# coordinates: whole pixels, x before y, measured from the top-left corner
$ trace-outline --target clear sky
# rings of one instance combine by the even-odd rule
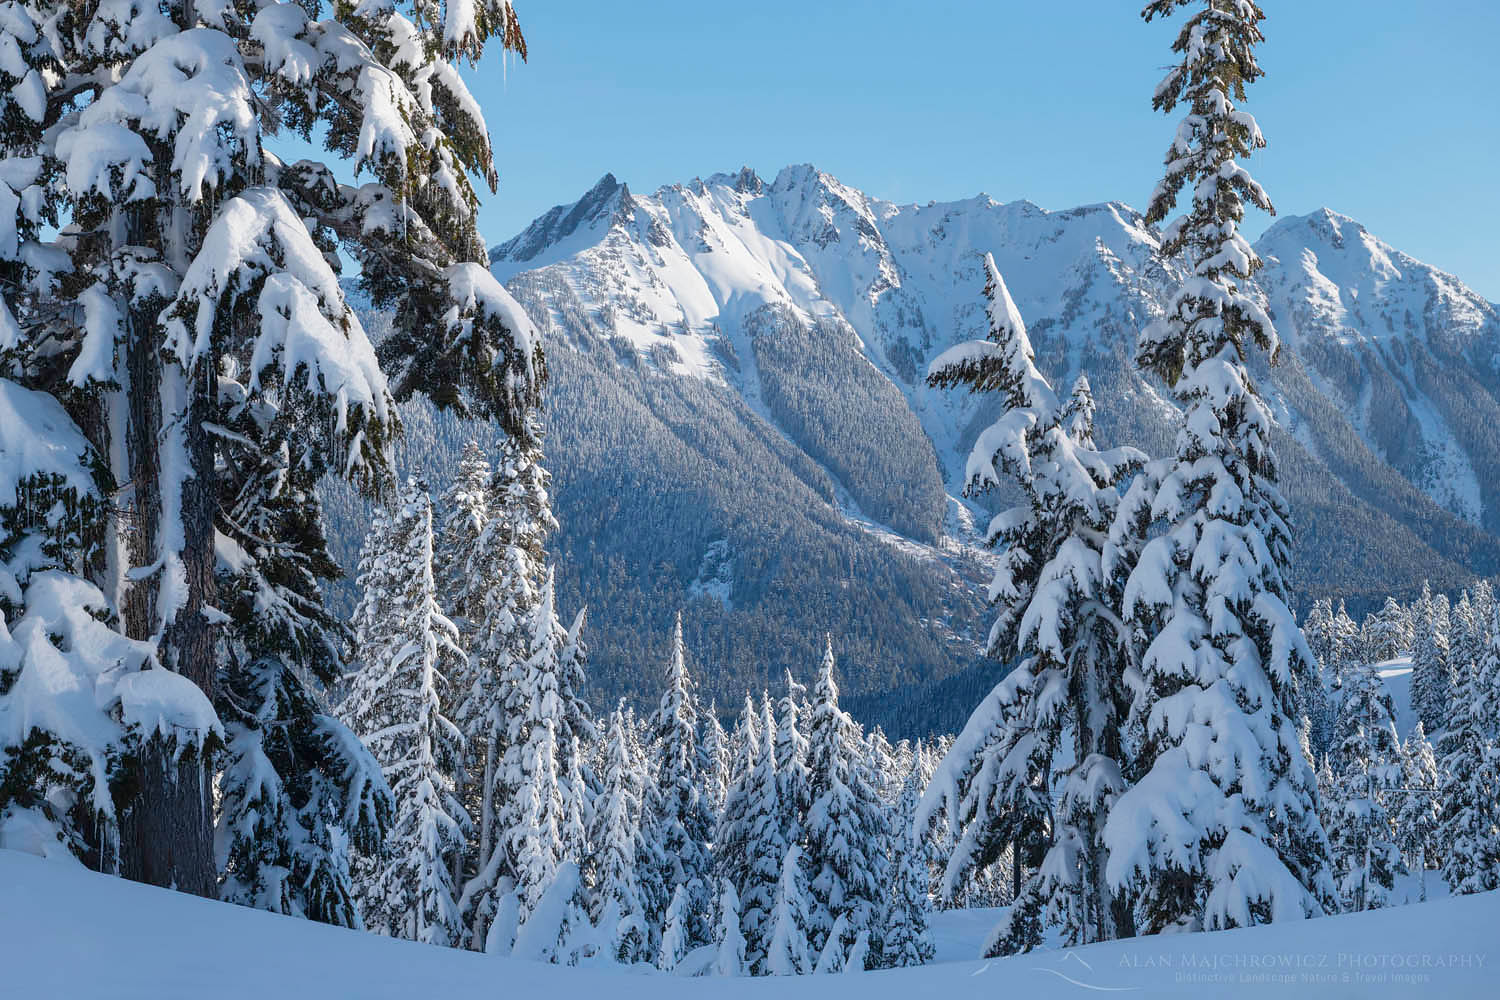
[[[574,200],[608,170],[639,191],[749,164],[768,178],[787,163],[809,162],[874,195],[899,202],[958,199],[983,191],[1001,201],[1025,198],[1052,210],[1116,198],[1142,208],[1156,178],[1174,123],[1150,109],[1150,95],[1170,57],[1176,25],[1140,21],[1140,0],[824,0],[515,0],[531,51],[529,65],[491,58],[467,76],[487,113],[501,176],[500,193],[487,197],[482,231],[492,244],[509,237],[550,206]],[[1500,293],[1500,0],[1261,0],[1267,16],[1261,62],[1268,75],[1251,89],[1250,104],[1271,144],[1249,162],[1282,214],[1303,214],[1325,205],[1357,219],[1398,248],[1457,275],[1493,301]],[[1247,220],[1254,235],[1269,222],[1264,216]]]

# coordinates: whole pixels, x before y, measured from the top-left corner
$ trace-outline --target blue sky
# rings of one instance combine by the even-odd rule
[[[924,4],[881,0],[735,2],[515,0],[532,51],[529,65],[489,58],[468,76],[489,120],[501,176],[500,193],[487,197],[482,229],[491,244],[508,237],[550,206],[574,200],[608,170],[640,191],[749,164],[768,177],[788,163],[809,162],[876,196],[901,202],[956,199],[983,191],[1002,201],[1026,198],[1052,210],[1116,198],[1141,208],[1155,182],[1173,123],[1150,109],[1150,93],[1170,58],[1175,25],[1140,21],[1138,0],[932,0]],[[1354,217],[1395,246],[1459,276],[1491,300],[1500,300],[1500,122],[1496,89],[1500,6],[1495,0],[1261,0],[1268,15],[1261,63],[1268,72],[1249,97],[1271,145],[1249,163],[1283,214],[1303,214],[1325,205]],[[1247,220],[1256,235],[1270,220]]]

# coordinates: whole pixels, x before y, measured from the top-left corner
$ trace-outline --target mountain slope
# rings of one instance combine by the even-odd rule
[[[822,631],[834,632],[853,696],[867,698],[871,718],[907,733],[932,714],[932,697],[956,697],[994,672],[977,660],[987,559],[976,530],[1007,497],[960,498],[966,452],[995,414],[996,400],[929,390],[922,380],[929,360],[952,343],[982,335],[980,254],[992,252],[1029,324],[1040,365],[1062,386],[1086,372],[1100,401],[1099,438],[1160,453],[1171,447],[1176,412],[1163,388],[1140,377],[1131,360],[1137,331],[1159,311],[1179,273],[1157,259],[1157,235],[1131,208],[1116,202],[1056,212],[986,197],[905,207],[871,197],[810,166],[793,166],[768,183],[747,168],[638,195],[609,174],[574,204],[556,207],[492,253],[493,267],[544,329],[552,374],[546,420],[562,530],[556,542],[566,599],[588,604],[601,696],[653,690],[671,616],[681,605],[712,696],[737,706],[742,690],[812,669]],[[1278,221],[1258,244],[1267,264],[1257,282],[1286,342],[1277,368],[1251,361],[1277,416],[1284,485],[1299,524],[1293,583],[1301,600],[1329,594],[1350,598],[1354,610],[1418,589],[1424,577],[1445,590],[1500,569],[1500,312],[1452,278],[1395,251],[1343,216],[1325,212]],[[410,407],[408,452],[440,482],[461,443],[460,429]]]

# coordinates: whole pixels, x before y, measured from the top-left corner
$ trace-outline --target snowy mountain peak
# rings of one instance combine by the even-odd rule
[[[582,229],[591,230],[600,220],[624,213],[632,205],[628,187],[617,180],[612,173],[607,173],[577,201],[569,205],[556,206],[535,220],[521,233],[491,251],[491,261],[528,262]]]
[[[1258,281],[1272,299],[1282,298],[1295,307],[1277,320],[1283,337],[1294,342],[1316,335],[1344,345],[1414,340],[1427,344],[1451,342],[1481,364],[1500,349],[1500,311],[1455,276],[1425,264],[1384,242],[1352,218],[1324,208],[1307,215],[1283,218],[1268,229],[1255,246],[1268,265]]]
[[[982,256],[991,252],[1032,335],[1040,363],[1061,385],[1086,372],[1105,396],[1110,378],[1137,410],[1120,417],[1138,434],[1171,405],[1160,388],[1129,373],[1139,330],[1162,309],[1178,265],[1158,258],[1159,236],[1133,208],[1116,200],[1052,212],[1024,199],[1001,203],[983,194],[959,201],[901,205],[873,197],[809,163],[783,167],[769,184],[748,167],[637,195],[609,174],[576,202],[551,209],[492,255],[501,280],[538,271],[557,329],[573,332],[561,313],[583,311],[620,351],[628,343],[646,369],[701,378],[740,393],[756,412],[769,415],[760,357],[776,342],[827,341],[818,351],[850,352],[890,385],[931,440],[947,491],[958,494],[964,453],[985,400],[928,390],[921,376],[936,354],[957,342],[984,336]],[[1391,247],[1350,217],[1326,209],[1277,221],[1256,244],[1266,264],[1256,281],[1310,385],[1286,392],[1315,391],[1334,406],[1313,416],[1311,399],[1273,401],[1285,425],[1314,453],[1362,446],[1437,503],[1475,525],[1500,520],[1500,442],[1466,430],[1459,404],[1489,397],[1500,368],[1500,312],[1462,282]],[[1315,443],[1329,420],[1345,420],[1353,441]]]

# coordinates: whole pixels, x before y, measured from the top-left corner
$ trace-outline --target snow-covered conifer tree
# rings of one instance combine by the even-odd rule
[[[532,906],[523,912],[511,954],[516,957],[564,965],[576,965],[591,954],[595,939],[594,930],[589,921],[580,870],[576,862],[568,860],[558,864],[546,881],[543,891]]]
[[[486,938],[484,928],[505,892],[504,881],[515,879],[513,860],[498,832],[501,823],[517,822],[520,745],[536,717],[530,664],[547,574],[546,538],[558,526],[551,511],[550,476],[542,462],[542,434],[534,412],[524,419],[522,431],[503,440],[479,497],[474,495],[483,466],[481,457],[468,452],[450,496],[447,574],[461,620],[466,624],[472,663],[467,673],[460,719],[468,742],[478,830],[473,876],[464,888],[463,903],[475,947]],[[568,774],[573,741],[589,746],[595,735],[578,692],[583,682],[582,613],[569,630],[556,619],[555,608],[545,613],[551,618],[556,659],[547,685],[558,692],[554,718],[559,751],[558,774]],[[586,766],[579,764],[586,784],[591,784]],[[473,518],[485,519],[475,530]]]
[[[740,929],[740,901],[733,885],[728,879],[720,879],[717,901],[717,919],[713,942],[716,949],[712,970],[714,975],[734,977],[744,975],[746,970],[746,940]]]
[[[735,756],[732,763],[730,782],[730,787],[746,774],[753,770],[761,744],[759,728],[759,714],[751,694],[747,691],[740,717],[736,724],[734,739]]]
[[[207,697],[191,681],[161,667],[155,645],[121,635],[115,603],[94,580],[97,564],[104,560],[111,489],[107,465],[54,397],[5,378],[4,332],[0,332],[0,846],[43,854],[70,853],[99,871],[119,872],[121,815],[133,805],[125,790],[153,739],[200,770],[225,735]],[[4,93],[10,110],[0,126],[0,136],[20,121],[9,90]],[[4,31],[27,19],[18,7]]]
[[[1038,863],[1049,846],[1067,853],[1035,866],[1033,879],[1050,878],[1025,896],[1028,905],[1087,914],[1068,932],[1075,943],[1113,937],[1129,928],[1129,903],[1117,903],[1104,881],[1101,832],[1110,805],[1123,789],[1122,724],[1128,705],[1120,682],[1129,649],[1100,562],[1119,499],[1118,484],[1145,460],[1134,449],[1096,450],[1093,438],[1094,403],[1088,381],[1080,376],[1068,400],[1060,400],[1035,364],[1027,329],[991,256],[984,258],[989,324],[988,340],[955,346],[934,361],[929,383],[1001,392],[1005,407],[999,419],[978,438],[968,462],[968,491],[981,493],[1000,484],[1002,471],[1021,486],[1025,502],[992,521],[989,541],[1005,549],[989,593],[1001,611],[989,635],[990,654],[1022,662],[977,709],[935,777],[919,815],[924,828],[946,801],[951,825],[960,832],[949,866],[945,895],[953,896],[959,877],[992,864],[1008,843],[1018,870],[1023,853]],[[1040,927],[1040,914],[1011,910],[1015,930],[999,929],[990,946],[999,953],[1034,947],[1039,939],[1019,927]],[[1077,762],[1062,776],[1069,828],[1056,831],[1048,797],[1058,752]]]
[[[1449,654],[1448,658],[1450,678],[1455,682],[1458,673],[1469,666],[1478,663],[1483,656],[1488,622],[1481,624],[1477,618],[1475,608],[1469,592],[1465,589],[1451,609],[1449,616]]]
[[[1415,729],[1402,746],[1401,787],[1397,800],[1399,804],[1394,820],[1397,844],[1404,854],[1408,868],[1418,874],[1421,901],[1427,898],[1427,872],[1438,855],[1436,849],[1441,815],[1438,767],[1433,747],[1427,738],[1423,724],[1418,720]]]
[[[839,708],[834,659],[830,635],[813,692],[809,728],[808,765],[811,802],[804,825],[804,864],[810,880],[806,932],[810,954],[820,954],[833,945],[842,957],[862,932],[873,941],[872,960],[878,960],[882,933],[881,920],[889,883],[884,830],[888,820],[863,754],[864,737],[855,721]],[[844,933],[836,944],[830,945],[831,931],[841,921]]]
[[[788,672],[786,692],[777,704],[777,715],[774,722],[774,766],[777,778],[777,803],[783,839],[788,844],[801,844],[804,834],[804,822],[811,804],[811,782],[807,764],[808,741],[805,731],[804,711],[806,699],[804,686],[794,681]]]
[[[219,639],[242,625],[224,613],[216,556],[224,496],[218,474],[237,447],[230,411],[249,404],[262,426],[280,422],[295,460],[310,454],[367,484],[383,476],[394,422],[386,379],[338,284],[339,249],[359,263],[361,284],[398,322],[381,349],[398,399],[417,391],[513,426],[545,375],[535,329],[488,271],[471,175],[496,182],[487,128],[453,62],[480,57],[487,41],[524,53],[524,44],[507,0],[451,0],[439,8],[174,5],[158,9],[109,0],[76,10],[16,8],[2,29],[8,52],[5,124],[0,132],[9,214],[0,229],[5,291],[0,349],[8,379],[58,400],[122,489],[103,515],[104,554],[82,573],[120,615],[123,634],[151,644],[159,665],[186,677],[218,704]],[[129,808],[120,812],[120,871],[131,877],[206,895],[214,892],[212,773],[196,755],[149,734],[132,756]],[[317,142],[343,166],[277,155],[281,137]]]
[[[350,848],[368,856],[377,852],[391,816],[391,799],[378,763],[344,725],[325,713],[316,694],[343,676],[350,631],[324,603],[321,582],[340,574],[327,549],[315,486],[326,472],[321,452],[295,444],[275,409],[257,403],[233,381],[223,379],[220,395],[242,401],[224,409],[222,457],[216,476],[219,508],[216,583],[220,608],[229,618],[218,640],[217,709],[228,736],[220,780],[215,845],[221,899],[345,926],[357,926],[360,919],[350,894]]]
[[[390,510],[376,514],[360,560],[361,600],[353,616],[357,669],[349,678],[349,693],[337,710],[341,719],[366,742],[388,781],[396,808],[383,857],[359,864],[356,891],[366,924],[376,931],[428,943],[451,944],[461,932],[452,875],[454,854],[462,849],[470,822],[454,793],[453,773],[461,762],[461,734],[447,716],[450,708],[447,674],[464,663],[456,628],[439,607],[432,565],[433,529],[431,500],[423,480],[409,478]]]
[[[783,831],[782,808],[779,803],[775,748],[775,724],[768,696],[764,701],[760,727],[761,743],[753,770],[746,775],[730,798],[743,797],[744,808],[733,813],[726,811],[725,826],[736,823],[722,840],[725,852],[721,862],[727,877],[738,878],[737,890],[741,903],[741,930],[746,940],[747,968],[755,975],[765,975],[772,931],[772,918],[785,855],[789,845]]]
[[[699,766],[700,782],[703,788],[705,801],[715,821],[723,809],[729,786],[732,780],[734,766],[732,740],[719,721],[717,702],[711,702],[703,723],[703,733],[699,748]]]
[[[1392,659],[1408,649],[1409,635],[1406,613],[1394,599],[1388,596],[1380,610],[1367,616],[1362,632],[1362,642],[1365,648],[1365,655],[1370,662],[1381,662]]]
[[[1363,664],[1345,673],[1334,756],[1336,776],[1331,800],[1323,803],[1336,883],[1345,910],[1376,909],[1389,903],[1396,875],[1403,866],[1388,805],[1401,780],[1400,745],[1394,722],[1394,707],[1383,683],[1371,664]]]
[[[662,879],[666,892],[675,897],[680,886],[685,890],[682,945],[684,953],[708,941],[711,929],[706,920],[712,905],[710,845],[713,837],[714,815],[703,795],[698,768],[697,728],[699,714],[695,686],[688,672],[680,613],[674,628],[671,651],[666,672],[666,686],[650,724],[654,734],[654,753],[657,763],[655,809],[649,824],[661,846],[665,868]],[[661,916],[664,932],[669,920],[665,914]]]
[[[930,876],[923,844],[913,827],[917,806],[925,785],[921,760],[914,759],[903,784],[892,819],[889,841],[892,872],[883,922],[882,959],[885,966],[896,967],[927,964],[934,959],[934,947],[929,926],[931,903],[929,893]]]
[[[1487,737],[1488,718],[1495,706],[1486,703],[1481,678],[1494,672],[1500,660],[1500,610],[1492,620],[1491,635],[1482,666],[1475,663],[1463,664],[1456,673],[1450,705],[1446,713],[1447,727],[1438,745],[1443,769],[1439,795],[1444,856],[1443,877],[1455,894],[1500,889],[1500,795],[1500,747]]]
[[[1138,663],[1128,673],[1144,738],[1135,782],[1113,805],[1105,829],[1108,883],[1118,891],[1139,892],[1140,931],[1232,927],[1318,914],[1334,903],[1326,837],[1318,818],[1316,778],[1297,737],[1297,690],[1314,679],[1314,659],[1287,603],[1291,532],[1269,439],[1273,419],[1250,379],[1245,356],[1252,344],[1276,355],[1277,337],[1271,319],[1245,285],[1261,263],[1239,230],[1246,202],[1271,212],[1268,195],[1237,160],[1266,145],[1255,119],[1241,108],[1246,85],[1263,75],[1254,54],[1264,13],[1250,0],[1151,0],[1142,13],[1148,21],[1194,5],[1172,48],[1181,58],[1156,89],[1152,106],[1165,112],[1187,105],[1145,216],[1151,224],[1165,221],[1184,187],[1191,192],[1190,208],[1163,228],[1161,253],[1184,256],[1190,271],[1160,316],[1141,333],[1137,363],[1169,384],[1183,411],[1174,456],[1150,463],[1128,490],[1111,536],[1121,555],[1105,559],[1110,575],[1125,574],[1122,616],[1146,641]]]
[[[800,847],[794,844],[788,848],[780,865],[780,876],[776,884],[774,903],[770,918],[770,931],[766,946],[766,953],[759,967],[758,974],[777,976],[801,975],[813,970],[807,935],[807,888]]]
[[[630,964],[647,960],[646,910],[636,866],[642,853],[640,819],[640,795],[645,779],[631,746],[623,712],[618,708],[610,715],[601,767],[602,788],[596,802],[593,827],[590,836],[595,851],[592,864],[596,907],[594,918],[616,961]]]
[[[531,620],[532,637],[530,654],[524,663],[525,675],[508,695],[507,719],[512,728],[500,768],[507,795],[500,796],[497,819],[497,849],[506,851],[519,895],[523,923],[549,885],[563,852],[562,835],[566,824],[564,790],[559,774],[559,740],[561,701],[558,690],[558,672],[563,639],[556,626],[550,572]]]
[[[690,911],[690,891],[686,884],[679,883],[673,891],[670,903],[664,916],[660,947],[657,958],[657,967],[665,971],[673,971],[689,951],[690,925],[692,918]]]
[[[1414,712],[1423,722],[1429,733],[1437,733],[1446,728],[1453,695],[1453,666],[1450,660],[1450,607],[1446,595],[1432,593],[1424,581],[1423,591],[1413,611],[1413,627],[1414,631],[1410,688],[1411,705]]]

